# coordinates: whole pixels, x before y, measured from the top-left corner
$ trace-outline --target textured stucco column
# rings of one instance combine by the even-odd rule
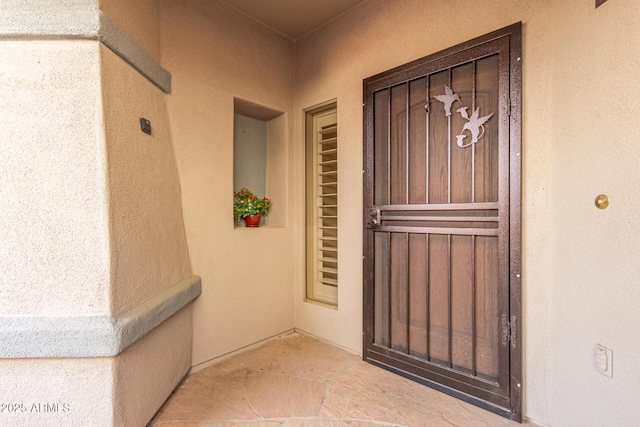
[[[0,425],[59,426],[141,426],[147,423],[190,367],[192,327],[190,302],[200,294],[200,278],[192,275],[184,235],[179,184],[165,106],[171,75],[113,20],[99,9],[97,0],[38,1],[30,0],[5,0],[0,6],[0,211]],[[151,136],[139,131],[139,117],[151,119],[153,128]]]

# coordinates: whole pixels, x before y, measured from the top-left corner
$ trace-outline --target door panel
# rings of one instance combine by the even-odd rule
[[[472,193],[475,161],[473,146],[468,149],[456,149],[455,144],[450,151],[451,155],[451,197],[450,201],[453,203],[469,203],[474,201]],[[452,133],[451,138],[455,138],[457,131],[463,129],[466,121],[460,114],[456,114],[454,110],[460,105],[470,106],[472,112],[473,111],[475,70],[475,62],[469,62],[465,64],[451,69],[451,77],[450,84],[455,93],[459,95],[461,102],[456,102],[452,108],[451,125]],[[434,108],[437,115],[439,108]],[[484,108],[479,111],[489,111]],[[483,138],[483,143],[487,140]]]
[[[389,199],[389,169],[388,165],[389,159],[389,132],[390,126],[389,121],[390,107],[389,109],[390,99],[390,89],[377,91],[374,95],[376,105],[374,127],[375,125],[374,144],[375,156],[377,163],[374,173],[374,179],[375,183],[374,188],[375,195],[374,202],[376,205],[387,204]]]
[[[408,173],[409,199],[408,203],[417,204],[426,203],[427,167],[426,169],[427,151],[427,142],[425,137],[427,122],[427,118],[425,112],[425,103],[427,99],[427,78],[419,78],[409,82],[409,105],[408,136],[409,141],[408,148],[408,158],[409,164]]]
[[[409,330],[409,354],[426,359],[428,345],[426,333],[428,324],[427,316],[428,312],[427,308],[428,304],[428,268],[423,261],[416,262],[411,260],[426,260],[428,255],[428,236],[425,234],[409,234],[409,274],[409,296],[408,294],[410,319]]]
[[[448,333],[449,327],[449,297],[448,293],[449,273],[448,264],[449,260],[448,253],[448,235],[427,235],[429,239],[429,251],[427,260],[429,269],[429,274],[428,278],[430,298],[429,313],[429,327],[428,332],[429,352],[428,361],[444,366],[449,358]]]
[[[519,157],[514,158],[510,152],[519,150],[519,65],[513,62],[519,53],[520,25],[516,25],[365,80],[365,181],[364,204],[365,233],[364,292],[364,359],[514,419],[520,420],[520,350],[512,338],[518,327],[520,290],[518,281],[512,278],[513,266],[519,267],[519,166]]]
[[[498,238],[489,236],[476,236],[476,251],[475,262],[476,266],[475,277],[476,292],[475,297],[476,311],[475,316],[477,328],[476,337],[478,349],[475,354],[475,361],[477,368],[477,374],[483,378],[495,381],[498,376],[498,368],[499,362],[496,355],[498,343],[499,329],[499,320],[498,305],[492,302],[498,300],[498,261],[496,255],[498,251]]]
[[[449,174],[448,139],[441,136],[450,134],[447,119],[442,112],[435,108],[429,108],[428,115],[429,126],[428,127],[428,150],[427,154],[428,174],[428,203],[448,203]],[[429,76],[429,105],[434,94],[441,94],[445,92],[445,87],[449,82],[449,71],[443,71]]]

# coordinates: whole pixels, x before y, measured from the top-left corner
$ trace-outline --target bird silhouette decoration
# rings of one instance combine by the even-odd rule
[[[445,95],[440,95],[434,96],[435,99],[443,103],[444,103],[444,107],[447,118],[448,117],[452,116],[451,109],[452,104],[456,101],[460,102],[459,95],[454,93],[450,87],[447,84],[445,87]]]
[[[492,117],[493,113],[479,118],[479,107],[475,109],[471,117],[468,116],[467,107],[463,107],[457,110],[457,111],[461,116],[467,120],[463,127],[461,134],[456,136],[457,140],[457,145],[462,148],[472,145],[478,142],[478,140],[485,132],[484,124]],[[463,134],[465,130],[469,130],[472,138],[470,142],[466,144],[463,143],[467,135]]]

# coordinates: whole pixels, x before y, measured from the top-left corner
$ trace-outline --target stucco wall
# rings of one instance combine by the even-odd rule
[[[3,385],[0,389],[0,398],[3,405],[7,405],[0,415],[0,424],[6,426],[57,427],[86,426],[88,419],[94,427],[113,427],[113,363],[112,358],[69,358],[65,359],[0,359],[0,380]]]
[[[634,338],[633,325],[640,324],[640,315],[635,306],[640,296],[637,285],[640,228],[634,220],[640,200],[637,184],[640,156],[635,139],[640,129],[637,119],[639,108],[634,96],[640,91],[637,74],[640,45],[640,5],[634,0],[611,0],[595,11],[593,0],[529,1],[445,2],[370,0],[336,21],[296,43],[296,112],[331,98],[337,98],[340,142],[340,274],[339,307],[337,311],[304,303],[303,242],[297,240],[296,301],[296,326],[356,351],[361,351],[362,301],[361,253],[362,165],[362,79],[518,21],[523,21],[523,235],[524,415],[535,421],[554,426],[634,425],[635,421],[634,403],[640,398],[637,363],[640,341]],[[612,380],[594,371],[594,347],[597,342],[614,349],[614,376]],[[596,210],[593,199],[600,193],[609,194],[613,204],[605,211]],[[302,177],[303,145],[295,146],[296,177]],[[303,116],[296,115],[294,141],[303,140]],[[303,182],[297,179],[294,206],[302,207]],[[301,234],[302,212],[295,217]]]
[[[18,358],[0,359],[0,403],[13,404],[0,412],[0,425],[65,426],[138,426],[147,423],[190,367],[191,357],[191,307],[185,307],[115,357],[95,357],[94,348],[119,340],[113,334],[141,335],[157,324],[181,299],[180,308],[200,287],[196,276],[175,290],[163,293],[191,275],[181,211],[180,188],[163,92],[128,64],[137,58],[123,59],[101,43],[103,26],[97,26],[100,14],[91,1],[74,1],[53,7],[49,16],[44,3],[10,2],[8,17],[0,22],[0,184],[0,311],[3,333],[21,348],[15,354],[3,347],[3,354]],[[152,13],[145,29],[136,24],[130,28],[157,57],[158,16]],[[47,340],[43,346],[57,351],[53,341],[74,357],[57,358],[47,353],[29,355],[29,348],[38,348],[38,340]],[[120,43],[134,45],[123,32],[110,32],[114,48]],[[151,119],[153,130],[149,136],[139,130],[139,117]],[[92,12],[87,32],[72,32]],[[142,310],[130,310],[150,299],[162,308],[144,305]],[[73,347],[73,337],[86,337],[81,349]],[[61,29],[54,24],[67,15],[70,25]],[[117,22],[133,12],[121,8]],[[112,317],[124,313],[138,318]],[[109,10],[119,12],[114,1]]]
[[[280,201],[276,204],[273,204],[269,210],[268,217],[269,226],[283,227],[287,225],[291,210],[289,201],[290,199],[289,195],[293,186],[291,182],[288,182],[288,177],[292,176],[289,170],[290,146],[289,142],[291,122],[289,114],[281,114],[267,122],[267,150],[266,193],[269,198]],[[293,248],[290,246],[290,254]],[[289,228],[291,231],[291,222]]]
[[[112,360],[113,366],[113,425],[119,427],[145,426],[160,408],[189,370],[191,366],[192,314],[191,305],[182,309]],[[87,426],[86,422],[81,426]]]
[[[265,121],[256,119],[238,114],[234,114],[234,119],[234,181],[234,191],[240,190],[243,187],[247,187],[259,197],[263,197],[266,193],[267,138],[267,124]]]
[[[587,2],[577,8],[568,0],[554,6],[553,20],[554,41],[552,50],[551,102],[546,102],[552,112],[552,173],[550,209],[552,213],[552,245],[555,249],[549,298],[548,361],[549,412],[548,418],[553,425],[575,425],[592,426],[637,424],[636,402],[640,401],[640,342],[635,331],[640,323],[638,278],[640,274],[640,226],[637,220],[640,204],[638,181],[640,174],[640,144],[637,137],[640,131],[638,95],[640,91],[640,3],[634,0],[611,0],[596,10]],[[596,341],[613,350],[613,378],[609,379],[593,371],[593,348]],[[605,211],[594,208],[594,198],[601,193],[607,194],[612,202]],[[530,316],[538,315],[538,310],[530,306]],[[536,283],[530,283],[530,292],[535,292]]]
[[[130,37],[149,55],[156,61],[160,62],[159,37],[159,9],[158,0],[97,0],[99,9],[108,15],[112,21]]]
[[[109,179],[109,204],[113,275],[111,291],[114,314],[125,311],[142,302],[191,274],[183,223],[179,181],[172,142],[170,125],[166,109],[165,94],[103,45],[100,50],[100,58],[102,66],[102,91],[104,103],[104,125],[107,144],[107,159]],[[139,120],[142,116],[151,122],[152,131],[151,135],[141,132]]]
[[[235,228],[232,221],[233,183],[233,134],[234,96],[285,113],[290,112],[293,100],[293,46],[291,42],[217,2],[187,0],[180,2],[160,1],[161,64],[172,72],[172,93],[167,102],[181,183],[185,226],[192,267],[202,278],[203,293],[194,305],[194,332],[193,365],[203,364],[215,358],[294,327],[293,304],[294,293],[293,280],[294,239],[292,223],[286,221],[287,215],[281,215],[282,221],[255,229]],[[289,212],[291,207],[280,194],[291,194],[291,182],[285,179],[281,184],[287,188],[274,196],[268,193],[274,205]],[[279,173],[267,172],[275,177],[288,176],[291,164],[286,154]],[[282,146],[285,154],[290,152],[291,141],[286,140]],[[287,122],[285,136],[292,133]]]
[[[167,105],[168,96],[108,48],[100,46],[101,80],[107,159],[112,278],[111,297],[113,314],[123,313],[191,275],[191,269],[183,221],[180,186]],[[113,366],[113,422],[115,426],[138,426],[147,423],[191,366],[192,310],[191,304],[177,313],[112,360]],[[103,12],[155,60],[159,60],[158,1],[109,1],[99,3]],[[147,118],[151,123],[151,134],[142,133],[139,118]]]
[[[109,289],[110,285],[107,199],[104,190],[106,186],[105,144],[101,125],[100,68],[97,60],[99,43],[90,41],[4,41],[0,42],[0,197],[0,312],[4,316],[55,316],[108,315],[110,311]]]
[[[0,426],[54,427],[132,427],[146,425],[190,368],[191,311],[188,306],[177,313],[116,357],[99,358],[21,359],[0,359]]]

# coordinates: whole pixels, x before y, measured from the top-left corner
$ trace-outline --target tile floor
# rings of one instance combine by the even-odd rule
[[[364,362],[357,356],[311,337],[298,333],[292,333],[270,341],[259,347],[240,354],[188,376],[149,425],[173,427],[300,427],[447,426],[518,426],[518,424]]]

